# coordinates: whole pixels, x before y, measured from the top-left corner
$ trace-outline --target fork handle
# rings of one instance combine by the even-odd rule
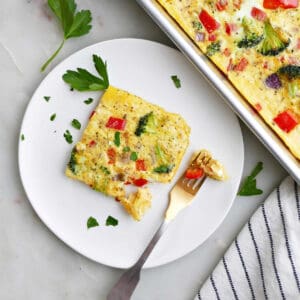
[[[123,274],[118,281],[114,286],[108,295],[107,300],[115,300],[119,299],[126,300],[130,298],[134,291],[139,281],[140,277],[140,272],[144,264],[151,253],[153,249],[166,229],[169,221],[163,221],[146,248],[136,263],[129,269],[125,272]],[[116,295],[116,289],[123,293],[117,298],[112,295]]]

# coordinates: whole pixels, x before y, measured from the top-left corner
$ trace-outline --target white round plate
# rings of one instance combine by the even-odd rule
[[[228,212],[236,195],[242,172],[244,155],[242,135],[237,118],[227,107],[209,85],[185,58],[181,53],[169,47],[150,41],[134,39],[118,39],[95,44],[72,55],[57,66],[42,82],[32,97],[24,117],[21,132],[26,137],[19,145],[19,165],[21,177],[27,195],[35,211],[46,225],[63,241],[75,250],[93,260],[112,267],[126,268],[132,265],[137,259],[162,221],[164,211],[168,202],[168,192],[186,167],[189,159],[194,152],[203,148],[209,149],[226,167],[230,178],[225,182],[220,182],[209,179],[203,186],[191,205],[172,222],[146,263],[144,267],[154,267],[170,262],[190,252],[206,240],[218,227]],[[153,197],[152,207],[140,222],[134,221],[115,200],[93,190],[81,183],[66,177],[64,171],[74,144],[78,141],[92,111],[97,104],[102,92],[83,92],[71,91],[61,78],[67,69],[85,68],[96,74],[92,60],[92,54],[97,54],[107,61],[110,84],[128,91],[164,108],[169,111],[181,114],[191,127],[190,143],[176,177],[171,184],[152,184],[151,189]],[[109,214],[120,221],[117,227],[105,227],[105,220]],[[91,215],[99,221],[100,226],[87,230],[86,222]],[[67,144],[63,136],[67,128],[72,133],[74,141],[73,145]],[[82,129],[78,131],[69,125],[74,117],[82,123]],[[172,74],[180,78],[182,87],[177,89],[171,79]],[[94,98],[94,102],[89,106],[82,102],[90,97]],[[49,119],[54,112],[57,116],[53,123]],[[49,103],[44,100],[44,96],[51,96]]]

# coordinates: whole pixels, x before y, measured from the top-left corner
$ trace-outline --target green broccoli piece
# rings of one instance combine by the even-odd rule
[[[265,37],[264,38],[261,46],[259,50],[260,53],[265,56],[275,56],[286,49],[290,43],[290,40],[284,37],[280,31],[273,28],[269,20],[268,20],[264,22],[264,33]]]
[[[155,173],[164,174],[170,173],[173,169],[175,165],[173,164],[168,165],[164,164],[165,165],[161,165],[153,169],[153,170]]]
[[[254,47],[260,43],[263,39],[263,35],[258,33],[259,32],[254,31],[254,27],[252,21],[251,21],[245,17],[242,20],[242,25],[244,32],[244,36],[239,42],[238,40],[237,46],[240,48],[250,48]]]
[[[209,45],[208,46],[206,50],[206,55],[209,56],[209,57],[214,55],[215,53],[220,52],[221,48],[221,44],[220,41],[215,41],[217,42],[214,42]]]
[[[71,173],[76,174],[77,168],[76,169],[77,164],[76,155],[77,152],[75,146],[72,150],[70,159],[68,163],[68,168],[73,172]]]
[[[153,113],[154,112],[151,112],[141,117],[138,123],[138,125],[135,131],[135,135],[137,136],[141,136],[144,133],[156,133],[156,129],[157,125],[156,119]]]
[[[287,65],[278,69],[278,74],[285,77],[289,80],[291,80],[295,79],[300,78],[300,66],[294,65]]]

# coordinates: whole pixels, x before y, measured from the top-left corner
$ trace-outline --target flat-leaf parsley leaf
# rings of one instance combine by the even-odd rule
[[[54,121],[56,117],[56,113],[52,114],[50,117],[50,121]]]
[[[81,124],[77,119],[73,119],[71,123],[72,126],[76,129],[80,130],[81,128]]]
[[[249,176],[245,179],[239,192],[238,195],[243,196],[249,196],[262,194],[263,192],[262,190],[257,188],[256,185],[256,180],[255,178],[258,174],[263,168],[263,163],[259,161]]]
[[[118,132],[115,132],[114,140],[114,144],[118,147],[120,146],[120,132],[116,131]]]
[[[171,78],[172,79],[174,84],[176,88],[180,88],[181,86],[181,82],[179,78],[178,79],[177,75],[172,75]]]
[[[68,142],[66,143],[72,144],[73,142],[73,138],[69,130],[66,130],[64,134],[65,140]]]
[[[84,103],[87,104],[87,105],[92,103],[93,102],[93,98],[89,98],[86,100],[84,100]]]
[[[94,54],[93,57],[94,65],[100,77],[95,76],[86,70],[81,68],[77,68],[77,71],[71,70],[67,70],[63,76],[63,80],[73,88],[79,91],[94,91],[103,90],[107,89],[109,85],[109,81],[107,71],[107,63],[102,61],[101,57]]]
[[[77,37],[84,35],[88,33],[92,27],[91,24],[92,18],[90,10],[83,10],[76,12],[76,4],[74,0],[48,0],[48,5],[59,20],[63,30],[64,34],[63,40],[58,48],[52,55],[44,64],[41,68],[41,71],[44,71],[51,62],[57,55],[60,51],[64,45],[65,41],[70,38]]]
[[[97,220],[93,217],[89,217],[89,219],[87,221],[87,226],[88,230],[90,228],[99,226],[99,224]]]
[[[108,216],[106,220],[106,226],[117,226],[118,224],[118,220],[111,216]]]

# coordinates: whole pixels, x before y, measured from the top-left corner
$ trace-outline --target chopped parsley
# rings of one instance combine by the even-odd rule
[[[20,138],[22,142],[23,140],[24,142],[25,138],[24,133],[23,135],[22,133]]]
[[[117,226],[118,224],[118,220],[111,216],[108,216],[106,220],[106,226]]]
[[[172,75],[171,78],[172,79],[174,84],[176,88],[180,88],[181,86],[181,82],[179,78],[178,79],[177,75]]]
[[[54,121],[56,117],[56,113],[52,114],[50,117],[50,121]]]
[[[84,100],[84,103],[87,104],[87,105],[92,103],[93,102],[93,98],[89,98],[86,100]]]
[[[130,152],[130,147],[127,146],[123,148],[123,152]]]
[[[73,143],[73,138],[69,130],[66,130],[64,134],[64,139],[65,137],[66,142],[70,144]]]
[[[158,167],[154,168],[153,172],[154,171],[156,173],[162,174],[165,173],[170,173],[174,167],[176,165],[172,164],[168,165],[164,164],[162,165],[161,165]]]
[[[50,102],[49,101],[51,97],[49,96],[45,96],[43,97],[46,102]]]
[[[106,175],[110,175],[110,172],[107,167],[101,166],[100,168],[102,172]]]
[[[90,228],[99,226],[99,224],[97,220],[93,217],[89,217],[87,221],[87,226],[88,230]]]
[[[130,159],[130,160],[135,161],[138,159],[138,156],[136,152],[131,152]]]
[[[246,177],[239,192],[238,191],[238,195],[243,196],[249,196],[262,194],[263,192],[262,190],[257,188],[256,184],[256,180],[255,177],[260,173],[263,168],[263,164],[262,162],[258,162],[254,169],[252,171],[250,175]]]
[[[209,45],[208,46],[206,50],[206,55],[208,56],[212,56],[218,52],[220,52],[221,48],[221,44],[220,41],[215,41],[217,42],[214,42]]]
[[[77,119],[73,119],[71,123],[72,126],[76,129],[80,130],[81,128],[81,124]]]
[[[202,24],[198,21],[193,21],[192,24],[193,28],[198,31],[202,29],[203,28]]]
[[[120,146],[120,132],[116,131],[118,132],[115,132],[114,140],[114,144],[118,147]]]

